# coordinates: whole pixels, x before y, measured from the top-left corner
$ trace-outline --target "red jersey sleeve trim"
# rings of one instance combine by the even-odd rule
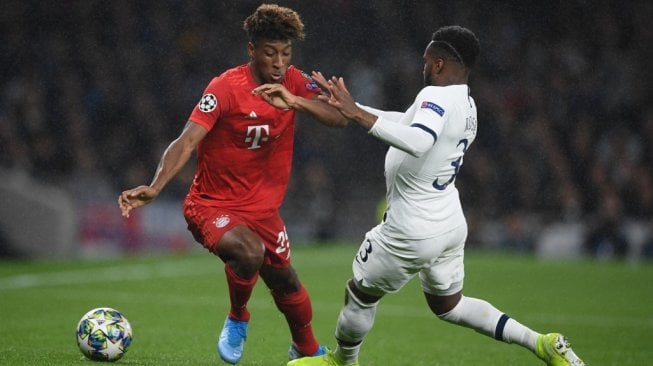
[[[190,119],[187,121],[198,125],[202,127],[208,131],[210,131],[211,128],[204,123],[202,122]]]

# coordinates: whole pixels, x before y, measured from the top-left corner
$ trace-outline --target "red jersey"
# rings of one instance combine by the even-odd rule
[[[189,199],[199,204],[219,207],[253,213],[264,213],[278,210],[284,198],[289,181],[293,151],[295,110],[278,110],[259,97],[250,94],[257,85],[249,66],[245,64],[228,70],[212,80],[205,90],[203,96],[190,115],[189,120],[206,128],[209,132],[198,146],[196,172],[189,194]],[[286,73],[282,84],[293,94],[310,99],[321,91],[310,77],[291,65]]]

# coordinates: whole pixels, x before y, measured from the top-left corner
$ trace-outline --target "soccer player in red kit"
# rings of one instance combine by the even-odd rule
[[[249,38],[248,48],[249,63],[227,70],[209,83],[179,137],[170,144],[163,154],[152,182],[123,192],[118,201],[123,216],[128,217],[131,210],[149,203],[156,198],[164,187],[185,165],[196,149],[197,153],[196,173],[183,207],[188,227],[195,239],[224,262],[231,305],[218,341],[218,353],[224,361],[235,365],[241,359],[250,318],[247,304],[259,275],[270,290],[277,308],[285,315],[293,339],[288,354],[290,359],[325,353],[315,338],[311,327],[312,309],[309,296],[290,263],[290,244],[284,223],[278,212],[289,182],[293,148],[295,111],[303,111],[327,126],[342,127],[348,122],[336,109],[317,99],[321,90],[310,77],[290,64],[293,40],[304,39],[303,24],[298,14],[291,9],[275,5],[263,4],[243,22]]]

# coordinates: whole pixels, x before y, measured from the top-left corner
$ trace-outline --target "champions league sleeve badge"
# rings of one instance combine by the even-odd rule
[[[305,85],[306,89],[310,91],[316,90],[320,88],[319,87],[312,77],[303,71],[301,71],[301,75],[305,78],[307,82]]]
[[[420,108],[424,109],[424,108],[433,110],[436,113],[442,117],[444,115],[445,111],[442,107],[435,103],[427,101],[423,101]]]
[[[202,96],[202,97],[198,104],[198,108],[203,112],[207,113],[212,111],[216,108],[218,103],[217,99],[214,95],[209,93]]]

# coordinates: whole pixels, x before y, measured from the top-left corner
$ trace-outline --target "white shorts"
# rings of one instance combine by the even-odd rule
[[[379,234],[379,225],[367,233],[353,262],[352,266],[354,279],[364,292],[378,296],[399,291],[409,281],[418,273],[423,291],[432,295],[441,296],[450,295],[462,290],[464,275],[464,246],[467,235],[467,224],[463,221],[461,225],[450,231],[439,236],[427,239],[415,240],[400,240],[384,237]]]

